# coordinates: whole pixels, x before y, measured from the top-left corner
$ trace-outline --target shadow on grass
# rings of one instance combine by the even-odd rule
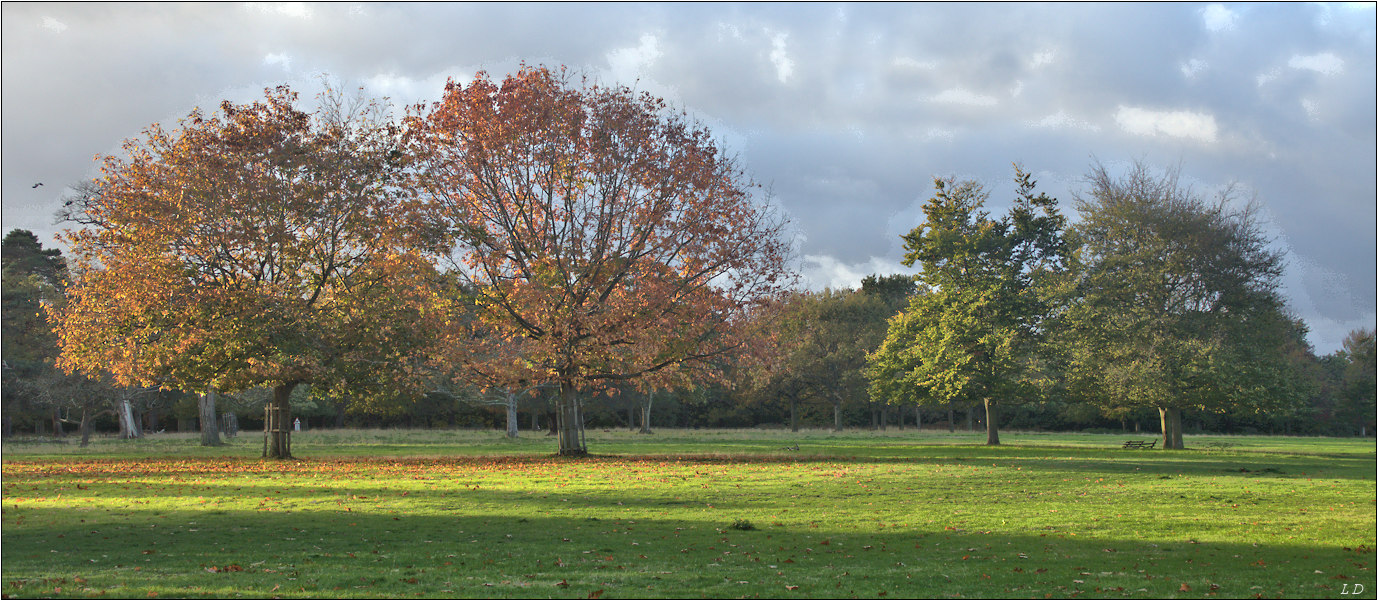
[[[585,598],[599,590],[603,598],[715,597],[830,598],[1035,597],[1285,597],[1338,595],[1343,585],[1372,581],[1373,549],[1372,533],[1355,533],[1357,550],[1292,542],[1267,545],[1079,536],[1066,532],[1002,532],[879,524],[864,530],[815,525],[774,525],[763,515],[724,515],[708,519],[661,519],[634,510],[616,516],[594,508],[566,518],[528,515],[446,516],[374,513],[225,511],[220,512],[131,510],[120,516],[51,508],[24,511],[23,524],[5,524],[3,593],[11,597],[104,595],[120,597],[172,596],[183,597],[458,597]],[[745,532],[729,527],[735,519],[751,520],[756,528]]]

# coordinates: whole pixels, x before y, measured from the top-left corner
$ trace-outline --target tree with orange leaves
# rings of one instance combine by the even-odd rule
[[[82,227],[64,232],[76,261],[67,304],[51,313],[63,349],[58,364],[69,372],[107,370],[121,383],[231,392],[261,385],[274,388],[267,409],[264,457],[291,458],[289,393],[300,383],[347,395],[356,402],[419,391],[421,353],[415,351],[433,337],[440,311],[432,311],[434,268],[405,238],[410,233],[398,178],[406,160],[399,147],[400,131],[375,103],[324,93],[322,107],[312,115],[295,108],[296,94],[284,86],[266,91],[264,100],[241,105],[224,102],[214,116],[194,111],[171,132],[155,124],[123,145],[125,156],[104,156],[100,177],[69,203],[68,218]]]
[[[628,89],[573,81],[565,72],[525,66],[498,84],[481,72],[469,85],[447,82],[443,100],[409,118],[410,147],[417,160],[415,187],[433,220],[451,230],[453,267],[477,298],[475,318],[491,348],[473,353],[472,336],[460,334],[452,355],[473,368],[512,384],[538,382],[558,384],[557,410],[560,455],[585,455],[579,393],[631,382],[648,391],[721,375],[719,358],[748,351],[765,338],[748,331],[754,314],[788,285],[783,221],[757,199],[757,189],[732,158],[724,156],[706,128],[668,109],[664,100]]]

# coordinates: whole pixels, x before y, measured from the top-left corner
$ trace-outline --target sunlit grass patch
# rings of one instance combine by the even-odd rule
[[[589,447],[601,455],[582,460],[559,459],[539,437],[495,447],[485,433],[417,433],[430,446],[413,444],[403,431],[364,433],[359,441],[317,439],[299,461],[265,462],[250,455],[46,457],[5,455],[0,503],[4,576],[0,591],[11,597],[414,597],[774,597],[1254,597],[1336,597],[1362,583],[1373,598],[1374,454],[1362,445],[1321,442],[1324,455],[1256,450],[1124,451],[1108,436],[1091,446],[1056,436],[994,448],[918,437],[782,433],[696,438],[685,431],[647,437],[597,432]],[[363,448],[404,448],[398,457],[360,457]]]

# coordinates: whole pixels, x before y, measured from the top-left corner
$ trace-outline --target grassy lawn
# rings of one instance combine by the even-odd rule
[[[18,442],[4,445],[0,592],[9,597],[204,597],[835,598],[840,597],[1375,598],[1375,450],[1372,440],[1250,437],[1188,437],[1186,452],[1121,450],[1125,435],[1002,433],[1002,447],[986,448],[980,433],[665,431],[652,435],[590,431],[589,448],[600,456],[582,460],[553,459],[553,440],[529,433],[514,442],[490,432],[310,431],[293,439],[299,462],[261,462],[261,436],[246,433],[224,448],[201,449],[192,436],[163,435],[136,442],[100,440],[84,451],[72,445]]]

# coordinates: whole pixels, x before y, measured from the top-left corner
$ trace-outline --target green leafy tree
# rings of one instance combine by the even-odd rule
[[[892,318],[884,341],[870,359],[871,395],[890,403],[945,404],[983,404],[986,411],[987,445],[999,444],[997,402],[1017,403],[1038,397],[1050,378],[1042,352],[1045,339],[1044,323],[1052,310],[1045,291],[1064,263],[1065,246],[1062,236],[1065,221],[1058,211],[1055,199],[1034,192],[1035,182],[1016,165],[1017,194],[1009,215],[995,220],[983,208],[988,196],[978,183],[935,180],[936,193],[924,206],[925,222],[905,236],[905,266],[920,265],[919,294],[913,296],[906,310]]]
[[[36,409],[34,392],[41,389],[36,382],[46,377],[52,360],[58,353],[57,338],[43,316],[43,307],[61,302],[66,275],[66,263],[59,249],[44,249],[36,235],[26,230],[15,229],[9,232],[0,243],[0,264],[3,268],[0,283],[0,293],[3,297],[3,325],[0,330],[0,346],[3,352],[4,434],[11,434],[13,416],[27,409]],[[61,422],[54,418],[54,433],[61,434]]]
[[[1375,431],[1375,392],[1378,388],[1378,382],[1375,377],[1375,369],[1378,365],[1378,357],[1375,352],[1375,332],[1369,328],[1351,331],[1344,339],[1342,353],[1346,362],[1342,374],[1342,388],[1339,395],[1336,416],[1346,433],[1367,435]]]
[[[1089,173],[1089,190],[1075,198],[1081,219],[1073,231],[1080,243],[1075,298],[1065,317],[1070,380],[1079,397],[1109,406],[1158,408],[1166,448],[1182,449],[1181,410],[1190,408],[1216,411],[1245,405],[1263,410],[1291,405],[1302,392],[1287,384],[1291,374],[1286,356],[1293,325],[1276,290],[1282,267],[1282,254],[1269,248],[1252,204],[1236,209],[1231,189],[1210,203],[1179,183],[1176,168],[1156,177],[1144,164],[1136,164],[1125,176],[1116,178],[1098,163]]]

